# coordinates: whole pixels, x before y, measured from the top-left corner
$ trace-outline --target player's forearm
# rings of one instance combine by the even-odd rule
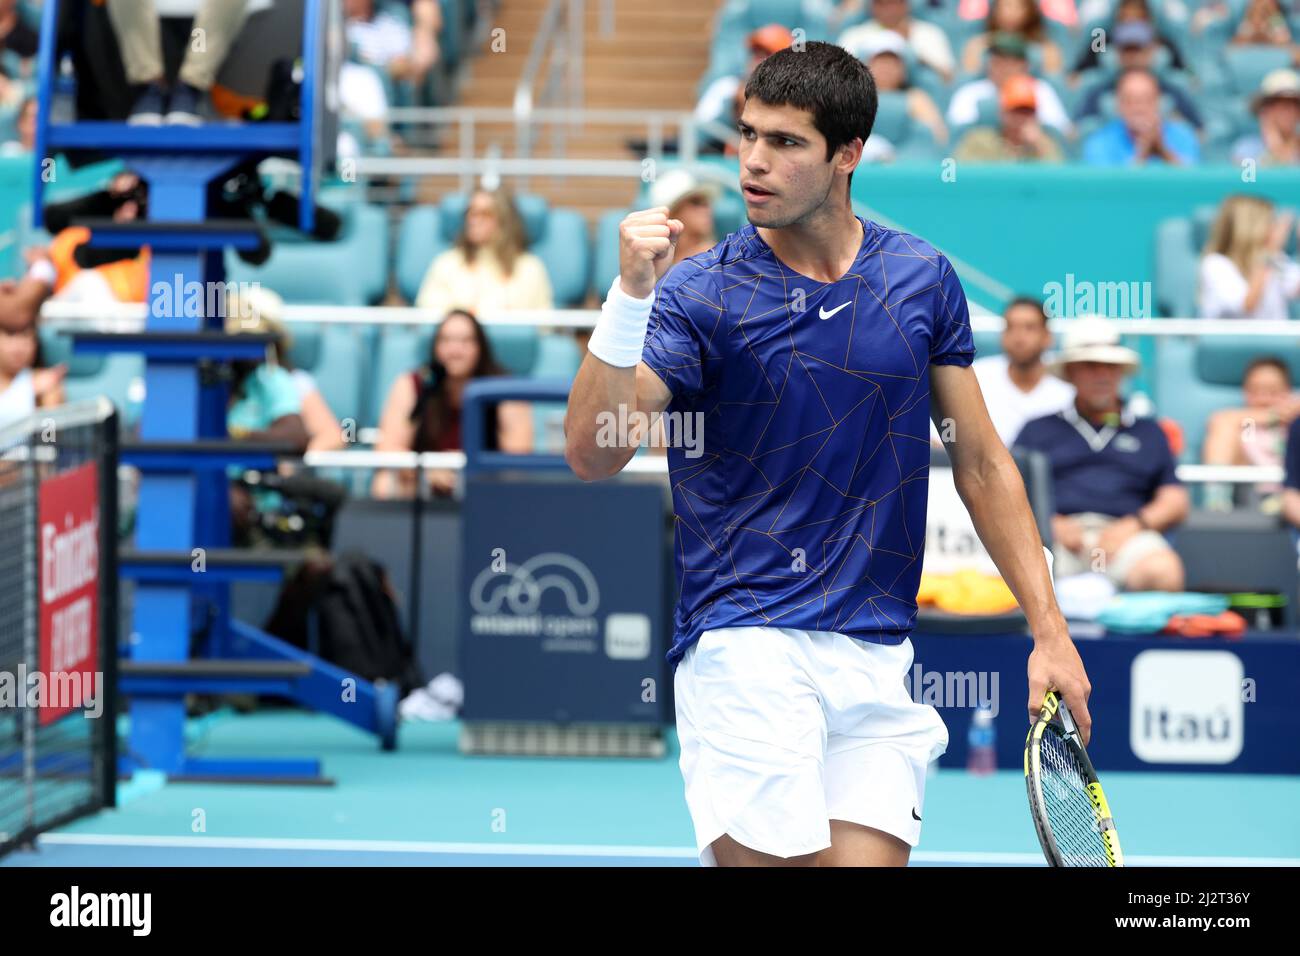
[[[609,477],[619,472],[635,452],[635,444],[602,441],[600,436],[610,434],[606,422],[619,419],[619,410],[636,411],[636,368],[612,366],[589,353],[584,359],[571,390],[565,418],[565,457],[573,472],[585,482]]]
[[[1020,473],[1010,455],[1000,446],[990,450],[978,465],[958,470],[955,475],[956,487],[972,518],[977,533],[1026,616],[1036,640],[1068,633],[1065,622],[1057,606],[1039,532],[1026,496]]]

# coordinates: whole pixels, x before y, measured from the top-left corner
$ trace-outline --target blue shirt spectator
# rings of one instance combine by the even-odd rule
[[[1182,122],[1164,119],[1160,114],[1160,85],[1156,77],[1145,69],[1132,69],[1122,72],[1115,85],[1117,117],[1087,138],[1083,147],[1083,161],[1093,165],[1115,166],[1161,162],[1179,165],[1195,164],[1200,158],[1199,144],[1191,127]]]
[[[1120,119],[1115,119],[1089,136],[1083,144],[1083,159],[1087,164],[1105,166],[1129,165],[1139,161],[1136,141]],[[1193,128],[1188,124],[1178,121],[1164,120],[1161,124],[1161,133],[1166,147],[1177,156],[1183,164],[1194,164],[1200,161],[1200,148]],[[1148,161],[1162,162],[1161,157],[1151,156]]]

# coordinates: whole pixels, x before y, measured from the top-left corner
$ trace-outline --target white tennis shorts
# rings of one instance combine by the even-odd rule
[[[785,858],[813,853],[830,847],[830,819],[842,820],[882,830],[914,846],[919,842],[926,774],[930,762],[946,751],[949,733],[934,707],[913,702],[903,681],[914,660],[910,638],[897,645],[876,645],[831,632],[769,627],[738,627],[706,631],[688,650],[675,671],[676,722],[681,748],[680,764],[702,866],[717,865],[710,844],[724,835],[753,850]]]

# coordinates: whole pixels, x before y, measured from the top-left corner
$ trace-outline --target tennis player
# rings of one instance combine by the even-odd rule
[[[1035,717],[1049,686],[1063,693],[1087,738],[1089,682],[1053,596],[1046,557],[1017,469],[990,422],[971,364],[974,351],[965,294],[948,260],[924,240],[854,216],[849,186],[877,112],[876,86],[866,66],[837,45],[813,42],[769,56],[751,74],[740,124],[739,168],[749,224],[668,272],[682,224],[661,207],[631,213],[620,226],[620,266],[570,396],[566,420],[566,460],[584,481],[616,475],[635,452],[636,435],[613,442],[608,422],[668,411],[665,421],[696,414],[703,425],[702,455],[669,446],[680,596],[671,651],[686,795],[703,865],[905,865],[920,835],[927,764],[947,749],[947,731],[934,708],[913,702],[905,687],[925,541],[930,415],[947,443],[959,491],[989,552],[1028,617],[1035,642],[1028,664],[1030,717]]]

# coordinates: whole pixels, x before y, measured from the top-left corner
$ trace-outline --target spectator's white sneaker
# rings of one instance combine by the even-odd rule
[[[128,125],[139,126],[158,126],[162,124],[164,99],[161,87],[157,84],[149,84],[142,91],[136,99],[127,120]]]
[[[172,93],[167,114],[165,120],[168,125],[200,126],[203,122],[200,112],[202,93],[197,89],[185,83],[178,83]]]

